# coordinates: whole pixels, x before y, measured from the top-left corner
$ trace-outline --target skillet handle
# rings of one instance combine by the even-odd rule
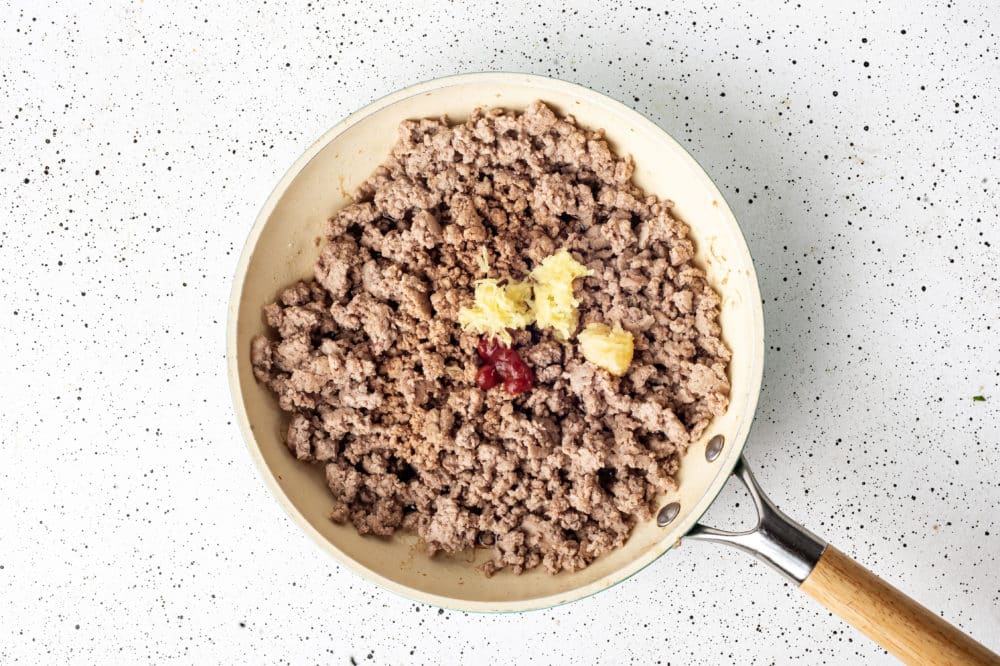
[[[778,509],[760,487],[743,457],[731,473],[745,485],[757,509],[758,523],[752,530],[731,533],[697,523],[685,538],[723,543],[743,550],[766,562],[799,585],[804,592],[875,641],[905,663],[925,665],[1000,666],[1000,657],[801,526]]]
[[[946,664],[980,666],[1000,664],[1000,657],[871,572],[848,556],[828,545],[812,572],[801,584],[802,591],[878,643],[899,659],[908,664]]]

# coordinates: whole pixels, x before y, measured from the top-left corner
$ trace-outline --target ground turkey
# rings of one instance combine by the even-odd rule
[[[656,495],[673,488],[681,454],[728,405],[728,350],[719,337],[719,297],[692,262],[694,250],[686,225],[671,215],[671,205],[631,184],[632,160],[614,154],[601,132],[586,130],[537,101],[522,113],[499,109],[475,112],[464,124],[450,125],[446,118],[405,121],[389,158],[356,192],[355,201],[328,221],[325,244],[311,279],[289,286],[263,312],[273,335],[252,340],[252,362],[256,378],[274,392],[281,408],[289,413],[287,448],[302,461],[324,465],[333,501],[332,520],[351,522],[361,533],[388,536],[399,530],[416,531],[432,552],[487,547],[493,556],[483,567],[487,575],[504,568],[518,572],[541,565],[551,572],[579,569],[625,542],[637,521],[648,518]],[[635,359],[621,379],[585,361],[575,345],[561,343],[547,329],[516,332],[513,344],[537,374],[536,388],[512,398],[501,390],[481,391],[475,384],[477,340],[457,325],[458,309],[471,305],[475,279],[525,275],[542,259],[564,247],[594,275],[577,281],[582,326],[593,321],[619,324],[635,336]]]

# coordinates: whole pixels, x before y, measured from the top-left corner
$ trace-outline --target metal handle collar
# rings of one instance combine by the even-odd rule
[[[684,538],[722,543],[741,549],[760,559],[800,585],[810,574],[826,548],[826,542],[810,532],[780,511],[761,489],[742,455],[732,473],[747,489],[756,508],[758,519],[756,526],[751,530],[740,532],[724,531],[697,523]]]

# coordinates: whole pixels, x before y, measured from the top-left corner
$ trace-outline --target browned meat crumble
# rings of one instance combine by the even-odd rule
[[[493,557],[482,566],[487,575],[506,567],[518,573],[542,564],[551,572],[579,569],[625,542],[637,521],[649,518],[655,496],[674,487],[681,454],[728,405],[727,349],[720,338],[719,297],[691,261],[695,252],[685,224],[671,216],[671,205],[631,184],[632,160],[615,155],[601,133],[578,127],[572,117],[561,118],[537,101],[522,113],[499,109],[474,112],[467,122],[452,126],[445,118],[404,121],[390,156],[358,190],[354,202],[331,218],[313,279],[290,286],[263,313],[275,337],[258,336],[251,344],[254,374],[276,394],[281,409],[291,413],[285,442],[298,459],[324,465],[333,500],[332,520],[352,523],[361,533],[388,536],[401,529],[416,532],[432,552],[489,547]],[[592,321],[619,322],[635,339],[635,358],[625,377],[617,378],[585,361],[576,345],[557,341],[549,329],[514,332],[514,345],[534,370],[538,385],[519,396],[476,388],[476,337],[463,332],[457,322],[459,308],[471,305],[476,278],[524,275],[545,257],[563,247],[595,274],[577,281],[582,326]],[[481,272],[484,247],[490,273]]]

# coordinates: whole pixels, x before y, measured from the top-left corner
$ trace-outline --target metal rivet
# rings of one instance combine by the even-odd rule
[[[712,462],[718,458],[724,448],[725,440],[724,436],[720,435],[716,435],[711,438],[706,446],[705,455],[707,461]]]
[[[657,516],[657,526],[664,527],[671,523],[677,516],[680,510],[680,504],[677,502],[673,502],[662,507]]]

